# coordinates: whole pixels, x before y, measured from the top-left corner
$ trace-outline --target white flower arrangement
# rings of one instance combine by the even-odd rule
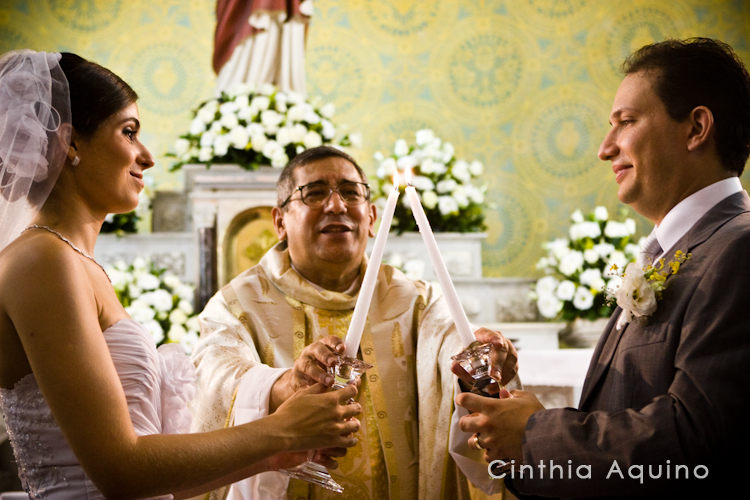
[[[251,84],[241,83],[233,86],[229,91],[202,103],[193,110],[193,117],[188,133],[179,137],[169,155],[178,158],[171,168],[172,172],[187,163],[200,163],[210,165],[214,163],[233,163],[251,171],[265,165],[279,168],[284,167],[287,162],[303,150],[324,144],[359,147],[361,139],[359,134],[345,135],[336,142],[336,128],[331,120],[336,109],[332,103],[323,104],[309,102],[300,94],[292,92],[283,93],[270,84],[264,84],[256,88]]]
[[[453,145],[449,142],[444,142],[429,129],[416,131],[416,145],[410,145],[403,139],[398,139],[395,143],[393,153],[387,156],[379,152],[375,153],[374,157],[378,164],[375,187],[373,197],[382,209],[385,199],[393,188],[393,174],[398,171],[412,170],[411,182],[419,195],[427,217],[433,230],[437,232],[476,232],[485,230],[484,215],[486,185],[475,183],[483,173],[484,167],[480,161],[468,161],[455,158]],[[391,230],[400,233],[406,231],[416,231],[417,227],[406,197],[402,195],[402,201],[396,208]]]
[[[403,255],[399,253],[394,252],[386,255],[385,263],[403,272],[407,278],[414,281],[419,280],[423,280],[425,276],[425,262],[424,260]]]
[[[622,279],[618,274],[609,272],[611,268],[622,269],[637,258],[640,246],[633,241],[636,230],[636,222],[623,213],[624,220],[610,220],[606,207],[599,206],[585,217],[579,209],[573,212],[567,238],[560,238],[547,242],[543,246],[547,253],[537,262],[537,268],[543,270],[545,275],[536,282],[532,294],[541,315],[549,319],[558,318],[570,322],[576,318],[593,319],[610,316],[615,306],[606,298],[620,286]]]
[[[130,316],[149,330],[157,346],[167,343],[179,343],[189,355],[198,339],[200,328],[193,308],[194,286],[185,283],[173,273],[156,265],[152,260],[138,257],[130,265],[121,260],[106,268],[118,298]]]

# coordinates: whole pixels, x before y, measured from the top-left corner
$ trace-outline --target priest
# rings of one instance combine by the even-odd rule
[[[260,263],[236,277],[211,299],[200,316],[202,337],[193,354],[202,388],[195,415],[197,429],[206,430],[253,420],[271,413],[298,389],[316,381],[330,385],[333,381],[326,370],[340,353],[367,264],[365,249],[376,218],[365,174],[352,158],[338,149],[322,146],[304,151],[285,167],[277,184],[278,205],[271,212],[280,242],[266,253]],[[452,440],[454,450],[449,453],[454,392],[458,387],[451,371],[451,356],[464,348],[438,290],[425,282],[408,280],[401,272],[384,264],[380,269],[360,348],[360,357],[373,366],[363,378],[358,398],[364,408],[358,445],[338,460],[338,468],[331,473],[349,498],[453,499],[468,498],[467,474],[477,485],[503,487],[501,482],[491,482],[480,454],[466,444],[467,436],[454,425]],[[232,486],[229,498],[342,498],[333,493],[278,472],[267,472]],[[479,340],[493,343],[493,364],[505,383],[514,377],[517,370],[517,354],[512,344],[499,333],[481,329],[474,333]],[[322,460],[328,464],[337,451],[328,450]],[[214,492],[214,497],[221,499],[226,492]]]

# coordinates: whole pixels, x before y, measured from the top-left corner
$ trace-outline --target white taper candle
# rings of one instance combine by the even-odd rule
[[[476,340],[472,332],[469,322],[461,305],[456,291],[443,260],[430,225],[426,216],[415,188],[409,184],[404,191],[407,197],[427,250],[428,255],[442,289],[445,299],[461,340],[467,346]]]
[[[372,250],[354,309],[345,340],[345,356],[356,357],[360,343],[376,282],[378,272],[382,259],[384,249],[399,196],[399,185],[397,174],[394,179],[394,187],[387,199],[378,232],[374,241]]]

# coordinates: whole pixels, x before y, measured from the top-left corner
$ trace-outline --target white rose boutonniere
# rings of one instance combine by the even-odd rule
[[[616,303],[624,310],[621,316],[627,322],[631,321],[633,317],[648,317],[656,311],[657,301],[656,291],[643,272],[639,272],[639,267],[637,263],[629,263],[623,274],[621,286],[615,292]]]
[[[666,287],[666,281],[669,276],[677,273],[683,263],[689,259],[691,255],[679,250],[675,252],[673,260],[667,265],[663,257],[652,265],[642,267],[636,262],[628,264],[621,276],[622,281],[620,285],[614,292],[610,291],[609,300],[614,301],[623,309],[615,327],[620,330],[627,324],[634,320],[644,320],[654,313]],[[612,267],[612,274],[619,275],[617,266]]]

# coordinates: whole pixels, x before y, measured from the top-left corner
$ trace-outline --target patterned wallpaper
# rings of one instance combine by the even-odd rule
[[[337,104],[336,122],[363,133],[364,145],[355,154],[370,174],[374,172],[373,152],[389,150],[397,137],[411,138],[416,129],[428,127],[454,144],[459,157],[484,161],[489,188],[488,235],[482,250],[485,276],[525,276],[537,274],[533,265],[541,255],[541,243],[566,232],[568,214],[578,207],[588,211],[599,203],[617,211],[616,187],[607,163],[600,162],[595,154],[608,127],[607,116],[621,77],[617,68],[626,55],[643,44],[668,37],[709,36],[724,39],[750,64],[750,2],[739,0],[440,0],[315,0],[316,11],[309,31],[307,58],[308,93]],[[139,92],[145,142],[160,159],[153,173],[158,190],[181,187],[181,175],[168,172],[170,161],[162,156],[189,123],[189,109],[212,94],[214,78],[210,68],[214,19],[212,0],[78,0],[0,0],[0,51],[21,48],[73,51],[107,66],[125,78]],[[642,233],[650,229],[645,221],[638,219]],[[744,185],[750,187],[750,174],[743,175]]]

